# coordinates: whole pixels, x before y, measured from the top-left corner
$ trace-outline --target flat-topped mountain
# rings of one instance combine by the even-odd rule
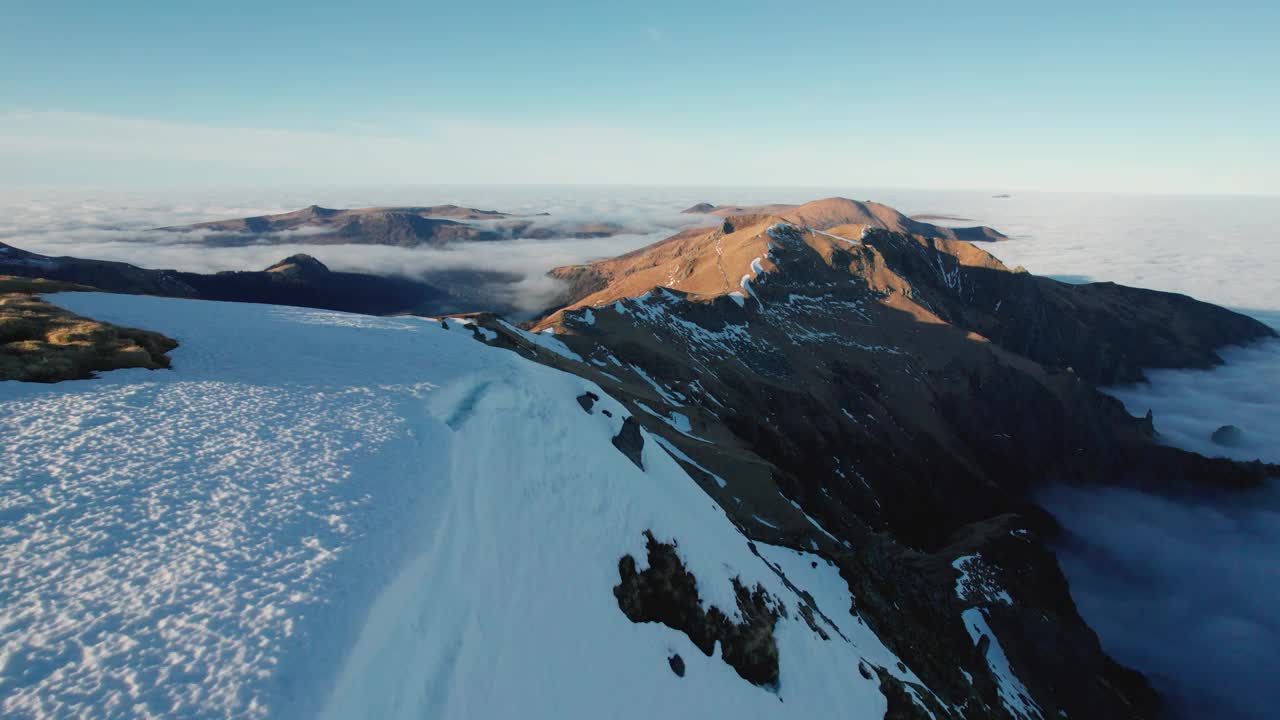
[[[293,212],[159,228],[155,230],[193,234],[206,244],[221,246],[269,243],[325,245],[344,244],[388,245],[401,247],[446,246],[452,243],[517,239],[599,238],[640,231],[614,222],[570,220],[547,220],[548,214],[523,215],[451,205],[334,209],[313,205]]]
[[[501,234],[461,221],[496,220],[513,217],[507,213],[448,205],[413,207],[377,207],[354,209],[333,209],[312,205],[294,212],[160,228],[159,230],[174,232],[200,232],[207,243],[217,245],[241,244],[263,236],[282,242],[313,244],[343,244],[348,243],[402,246],[441,245],[456,241],[499,239]]]
[[[983,226],[961,227],[945,227],[913,219],[888,206],[870,201],[859,201],[838,197],[832,197],[800,204],[772,204],[752,206],[715,206],[709,203],[700,203],[682,211],[689,214],[707,214],[725,217],[740,215],[774,215],[788,222],[819,230],[823,230],[842,225],[855,225],[939,239],[974,241],[1003,241],[1008,237],[993,228]]]

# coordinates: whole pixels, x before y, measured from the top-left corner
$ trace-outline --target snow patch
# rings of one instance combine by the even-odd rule
[[[985,611],[979,608],[969,608],[962,613],[962,619],[973,642],[976,646],[984,635],[990,639],[985,658],[988,667],[997,684],[999,695],[1008,712],[1020,720],[1044,720],[1040,707],[1035,703],[1026,687],[1014,673],[996,636],[987,623]]]

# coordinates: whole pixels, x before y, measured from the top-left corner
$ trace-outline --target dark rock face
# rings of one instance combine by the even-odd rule
[[[1273,330],[1253,318],[1178,294],[1127,287],[1107,282],[1073,285],[1020,272],[1010,272],[998,265],[965,264],[936,241],[873,230],[862,239],[880,254],[888,268],[900,277],[910,279],[909,294],[950,324],[978,333],[1005,348],[1051,368],[1069,369],[1086,380],[1102,386],[1143,380],[1143,368],[1187,367],[1206,368],[1222,363],[1216,351],[1223,346],[1276,336]]]
[[[599,396],[591,392],[588,392],[576,397],[576,400],[583,410],[589,414],[591,414],[594,403],[599,400]]]
[[[642,453],[644,441],[639,424],[633,416],[627,418],[618,434],[612,438],[612,444],[634,464],[643,471]]]
[[[667,659],[673,672],[679,677],[684,677],[686,668],[683,658],[678,654],[674,654]]]
[[[648,568],[638,572],[636,560],[628,554],[619,561],[620,584],[614,587],[614,594],[624,614],[634,622],[657,622],[685,633],[698,648],[709,657],[713,654],[716,643],[720,643],[722,657],[740,676],[756,685],[775,686],[778,680],[778,650],[772,633],[778,617],[785,616],[785,607],[759,587],[749,590],[734,580],[739,612],[745,621],[734,624],[722,610],[714,606],[707,610],[701,608],[696,578],[686,570],[673,544],[661,543],[646,531]],[[678,671],[673,658],[672,669],[682,676],[684,664],[681,659]]]
[[[1243,441],[1243,431],[1239,428],[1233,425],[1224,425],[1215,430],[1211,435],[1211,441],[1219,445],[1227,447],[1239,447]]]

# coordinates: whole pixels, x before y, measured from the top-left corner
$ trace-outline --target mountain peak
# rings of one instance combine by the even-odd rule
[[[771,204],[748,206],[711,206],[705,202],[684,212],[693,212],[695,208],[708,207],[698,212],[725,217],[748,215],[767,215],[778,216],[789,222],[822,231],[839,226],[850,225],[882,229],[934,239],[976,241],[997,241],[1006,239],[1005,235],[987,226],[959,227],[941,226],[913,219],[893,208],[870,200],[862,201],[837,196],[833,196],[799,204]]]
[[[311,255],[299,253],[288,257],[266,268],[265,272],[277,273],[291,277],[314,277],[327,274],[331,271],[325,265]]]

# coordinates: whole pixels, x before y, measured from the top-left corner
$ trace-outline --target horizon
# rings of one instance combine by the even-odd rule
[[[974,7],[931,6],[928,11],[823,5],[803,15],[755,3],[720,9],[671,5],[613,8],[577,3],[534,9],[505,4],[422,8],[387,2],[381,12],[330,7],[254,7],[251,18],[227,8],[99,6],[80,2],[54,12],[30,2],[8,8],[0,29],[0,186],[185,187],[322,184],[761,187],[851,187],[1008,192],[1088,192],[1193,195],[1274,195],[1280,187],[1280,98],[1256,90],[1280,68],[1280,51],[1266,36],[1280,20],[1280,9],[1259,3],[1171,9],[1151,2],[1119,9],[1092,3],[1048,24],[1032,9],[996,2]]]

